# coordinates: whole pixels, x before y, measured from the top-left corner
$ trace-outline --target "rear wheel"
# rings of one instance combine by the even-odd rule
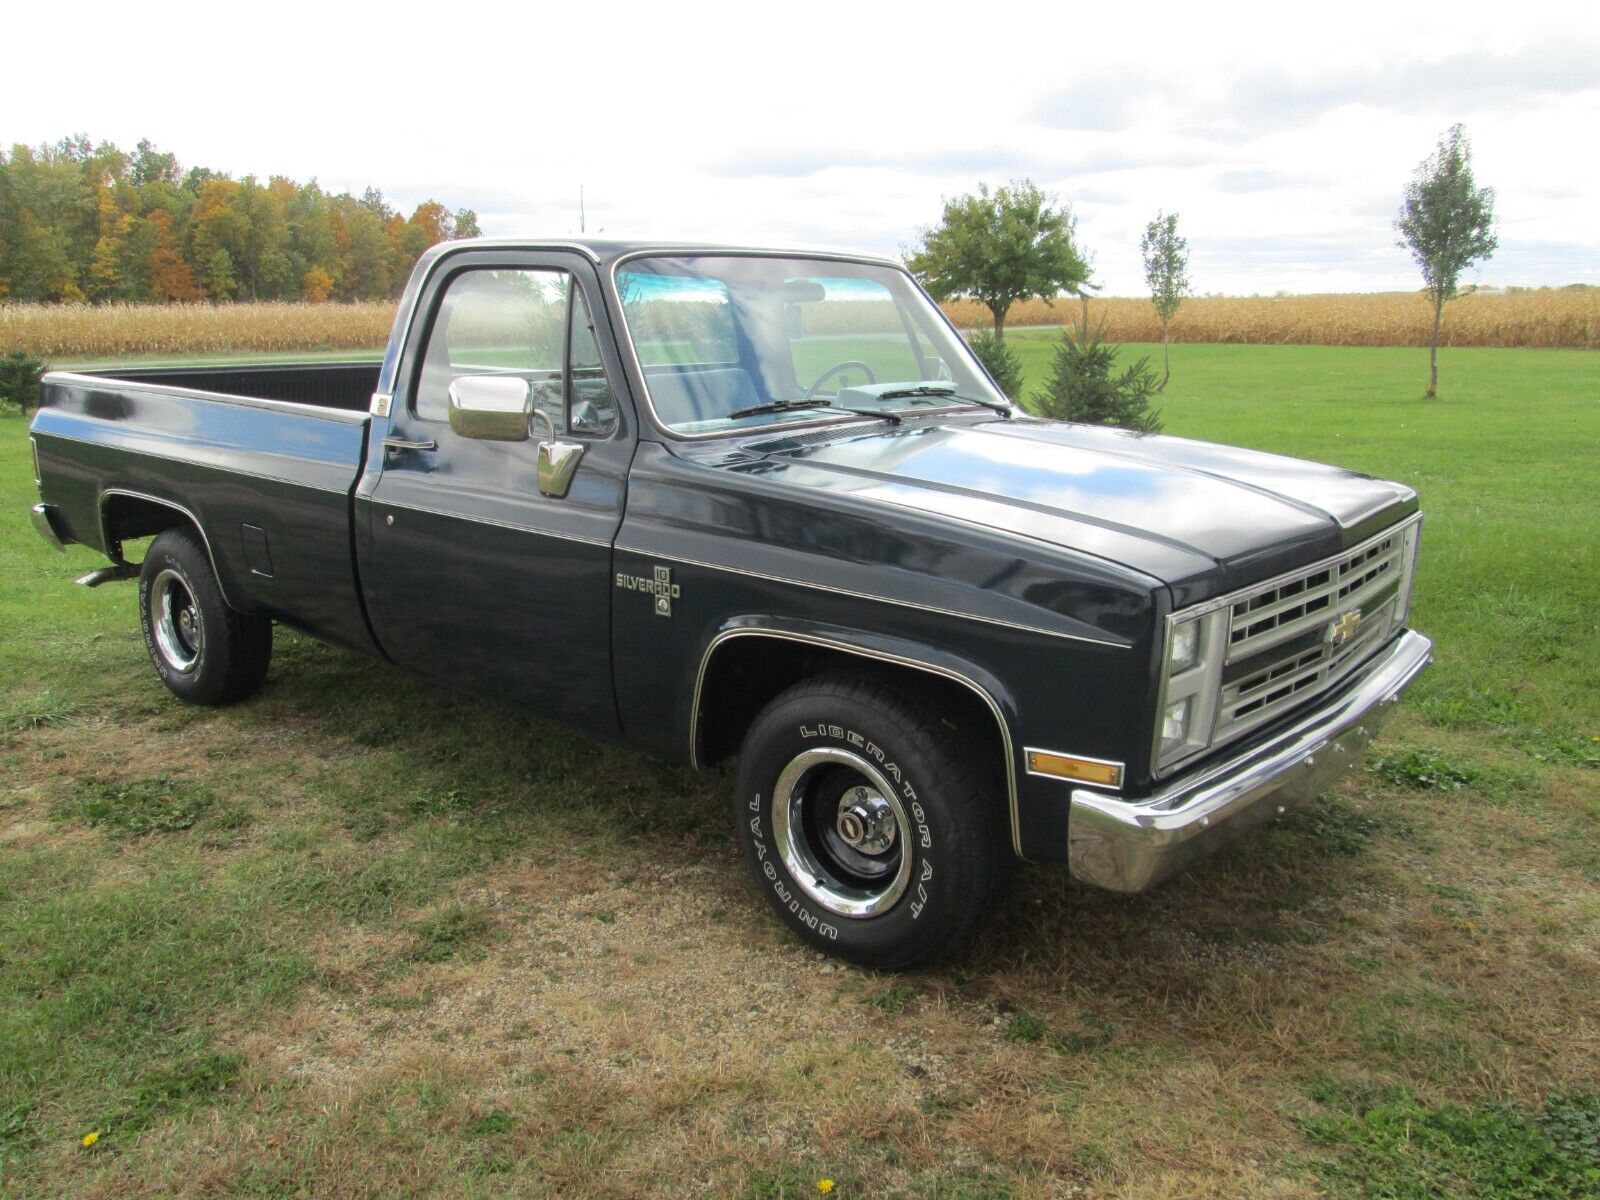
[[[882,684],[850,676],[828,676],[799,683],[774,699],[752,723],[740,756],[735,795],[739,835],[758,888],[790,927],[818,949],[863,965],[888,969],[926,965],[968,946],[997,898],[1009,860],[1003,838],[1004,817],[993,786],[964,741],[954,740],[936,712]]]
[[[177,697],[194,704],[225,705],[254,694],[265,679],[271,655],[272,626],[269,618],[239,613],[227,606],[205,549],[190,530],[174,528],[157,535],[142,563],[139,589],[142,627],[148,652],[161,680]]]

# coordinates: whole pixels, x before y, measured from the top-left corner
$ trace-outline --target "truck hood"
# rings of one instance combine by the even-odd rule
[[[845,492],[985,526],[1114,561],[1166,581],[1186,603],[1333,555],[1417,508],[1415,491],[1352,471],[1268,453],[1172,437],[1028,418],[975,420],[964,415],[839,433],[812,432],[748,445],[790,484]]]

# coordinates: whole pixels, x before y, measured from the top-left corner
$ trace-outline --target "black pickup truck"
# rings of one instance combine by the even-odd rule
[[[938,309],[899,265],[877,259],[684,245],[459,241],[429,251],[408,283],[382,363],[50,373],[32,429],[44,537],[101,549],[112,563],[80,582],[138,577],[141,624],[156,672],[180,699],[209,705],[242,700],[263,683],[276,621],[455,686],[704,766],[737,757],[731,807],[755,885],[799,935],[826,952],[882,968],[928,963],[974,937],[1014,859],[1065,863],[1077,880],[1126,893],[1146,889],[1238,831],[1304,801],[1357,761],[1384,711],[1429,661],[1431,642],[1406,628],[1421,517],[1413,490],[1352,472],[1222,445],[1034,419],[1009,404]],[[154,535],[138,565],[124,559],[125,543]]]

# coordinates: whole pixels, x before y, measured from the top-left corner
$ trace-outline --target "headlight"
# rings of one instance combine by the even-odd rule
[[[1168,662],[1167,666],[1169,673],[1177,673],[1186,670],[1194,665],[1198,657],[1200,624],[1199,620],[1190,620],[1174,626],[1169,645]]]
[[[1185,698],[1168,705],[1164,711],[1161,730],[1161,741],[1163,753],[1177,747],[1187,740],[1191,699]]]
[[[1168,618],[1162,650],[1162,668],[1156,718],[1152,768],[1158,776],[1176,764],[1206,750],[1210,745],[1227,639],[1230,610],[1223,608],[1199,615]]]

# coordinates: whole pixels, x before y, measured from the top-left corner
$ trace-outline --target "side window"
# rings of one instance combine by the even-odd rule
[[[581,290],[573,289],[569,365],[570,388],[569,430],[581,434],[607,434],[616,426],[616,404],[604,372],[591,318]]]
[[[422,359],[412,406],[418,419],[448,421],[448,392],[453,379],[468,374],[509,374],[529,380],[534,406],[550,418],[557,432],[604,433],[614,427],[616,411],[581,294],[568,271],[547,268],[467,269],[450,280],[441,296]]]

